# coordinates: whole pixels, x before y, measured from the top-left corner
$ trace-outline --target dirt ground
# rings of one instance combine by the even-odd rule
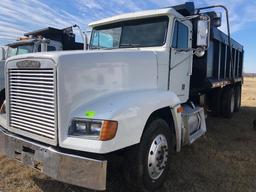
[[[173,156],[168,180],[158,192],[213,192],[217,191],[222,192],[252,192],[256,191],[256,131],[253,127],[253,120],[256,119],[256,78],[246,78],[243,88],[242,107],[240,112],[235,114],[231,120],[212,117],[208,117],[207,122],[208,133],[191,146],[184,147],[181,152]],[[15,161],[11,161],[0,155],[0,191],[5,192],[89,192],[90,190],[83,189],[66,184],[61,183],[48,178],[34,170],[25,167]],[[125,191],[122,177],[117,171],[109,181],[109,190],[114,192]]]

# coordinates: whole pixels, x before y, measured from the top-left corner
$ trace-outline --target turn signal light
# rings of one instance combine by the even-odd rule
[[[103,121],[103,124],[101,129],[100,134],[99,140],[104,141],[110,140],[114,138],[116,134],[118,125],[119,124],[115,121]]]

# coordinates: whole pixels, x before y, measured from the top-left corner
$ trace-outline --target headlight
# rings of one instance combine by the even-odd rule
[[[71,124],[70,128],[69,129],[69,135],[72,136],[80,136],[90,139],[105,141],[110,140],[115,137],[118,125],[119,124],[115,121],[100,120],[80,119],[74,119]]]

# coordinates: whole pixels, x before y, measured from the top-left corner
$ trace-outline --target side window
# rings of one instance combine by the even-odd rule
[[[100,47],[109,48],[113,47],[113,37],[110,35],[105,33],[97,32],[95,34],[94,32],[93,41],[93,45],[96,46]]]
[[[187,26],[181,23],[182,22],[175,21],[175,25],[173,35],[172,48],[183,49],[187,49],[188,47],[188,35],[189,31]]]
[[[117,27],[117,28],[103,30],[97,31],[96,29],[93,33],[92,40],[92,44],[91,42],[92,47],[99,48],[118,48],[120,43],[120,38],[122,29],[121,27]]]

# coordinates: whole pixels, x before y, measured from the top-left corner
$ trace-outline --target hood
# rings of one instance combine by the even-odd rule
[[[88,91],[89,89],[98,92],[103,92],[105,93],[114,91],[127,90],[149,89],[153,89],[157,88],[157,55],[152,51],[130,50],[105,50],[83,51],[71,51],[49,52],[34,53],[19,55],[12,57],[7,60],[7,68],[9,63],[15,64],[19,60],[43,60],[52,60],[57,69],[58,87],[62,89],[60,91],[71,92],[67,89],[78,90],[80,92]],[[74,94],[68,99],[73,99]],[[77,91],[74,92],[78,95]]]
[[[157,89],[157,59],[155,53],[148,51],[92,51],[90,52],[77,52],[73,54],[67,53],[58,57],[57,70],[57,79],[59,122],[59,126],[64,130],[67,130],[71,121],[74,117],[75,113],[82,105],[86,105],[89,103],[93,103],[106,96],[110,97],[118,93],[122,93],[124,94],[132,91],[136,91]],[[66,131],[64,131],[60,137],[64,139]],[[83,110],[91,110],[86,108]]]
[[[86,52],[82,51],[72,52],[67,52],[62,54],[58,53],[55,54],[57,65],[57,73],[59,94],[65,102],[70,104],[74,107],[78,106],[82,103],[88,102],[98,97],[115,92],[135,90],[157,89],[157,59],[155,54],[150,51],[121,51],[113,50],[111,51],[92,51]]]

